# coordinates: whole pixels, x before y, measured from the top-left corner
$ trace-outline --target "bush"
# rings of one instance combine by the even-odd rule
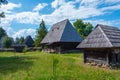
[[[24,53],[28,52],[27,51],[27,47],[24,47],[23,52]]]

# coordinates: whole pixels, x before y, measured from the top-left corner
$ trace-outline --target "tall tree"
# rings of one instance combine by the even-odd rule
[[[15,41],[16,44],[22,44],[24,41],[25,40],[24,37],[21,36],[20,38],[17,37]]]
[[[13,42],[13,38],[6,36],[5,35],[2,39],[2,46],[5,48],[10,48],[14,41]]]
[[[48,32],[46,27],[45,24],[44,20],[42,20],[39,27],[36,31],[35,46],[37,47],[40,46],[40,43],[47,33]]]
[[[19,42],[19,44],[22,44],[24,41],[25,40],[24,37],[21,36]]]
[[[90,22],[86,23],[81,20],[82,19],[78,19],[74,22],[73,23],[73,24],[75,28],[81,37],[84,38],[89,35],[89,34],[92,30],[93,28],[92,24],[88,23]]]
[[[16,37],[15,42],[15,44],[19,44],[19,39],[20,38]]]
[[[84,32],[85,37],[89,35],[89,32],[90,34],[93,29],[93,27],[91,23],[87,22],[88,23],[85,23],[86,28],[85,29],[85,34]]]
[[[7,36],[7,34],[5,30],[1,27],[0,28],[0,39],[5,36]]]

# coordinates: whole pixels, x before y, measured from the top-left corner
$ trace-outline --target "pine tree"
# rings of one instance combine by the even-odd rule
[[[7,34],[5,30],[1,27],[0,28],[0,39],[5,36],[7,36]]]
[[[14,41],[13,38],[6,36],[5,35],[2,39],[2,46],[5,48],[10,48]]]
[[[23,36],[22,35],[19,39],[18,36],[15,41],[16,44],[23,44],[24,40],[25,40]]]
[[[36,32],[37,36],[36,34],[35,43],[36,48],[37,47],[40,46],[40,43],[47,33],[48,32],[46,27],[45,24],[44,20],[42,20],[39,27]]]

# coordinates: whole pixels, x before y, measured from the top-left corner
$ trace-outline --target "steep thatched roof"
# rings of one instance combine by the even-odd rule
[[[76,47],[78,48],[109,48],[116,47],[120,47],[120,30],[118,28],[110,26],[98,24],[95,28],[88,36],[84,41],[81,41],[83,42]]]
[[[82,40],[82,39],[76,31],[72,25],[67,18],[66,20],[64,20],[53,25],[53,26],[50,31],[49,31],[45,37],[41,42],[41,44],[47,43],[62,42],[81,42]]]
[[[29,47],[33,47],[34,41],[31,36],[28,36],[24,39],[26,40],[22,43],[28,46]]]

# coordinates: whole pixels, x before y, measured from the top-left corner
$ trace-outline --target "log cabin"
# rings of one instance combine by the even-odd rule
[[[80,48],[84,50],[84,63],[91,63],[93,62],[99,64],[104,64],[109,66],[110,65],[116,64],[120,64],[120,29],[116,27],[109,26],[100,24],[98,24],[92,32],[76,47],[79,48]]]
[[[13,43],[12,48],[14,48],[14,51],[17,52],[23,52],[24,49],[27,48],[27,51],[33,47],[34,47],[34,41],[30,35],[26,37],[23,43],[19,44],[14,44]]]
[[[49,32],[47,34],[41,42],[43,52],[44,51],[50,52],[63,53],[70,50],[75,50],[77,45],[82,41],[82,38],[80,36],[69,21],[68,19],[61,21],[53,25]]]

